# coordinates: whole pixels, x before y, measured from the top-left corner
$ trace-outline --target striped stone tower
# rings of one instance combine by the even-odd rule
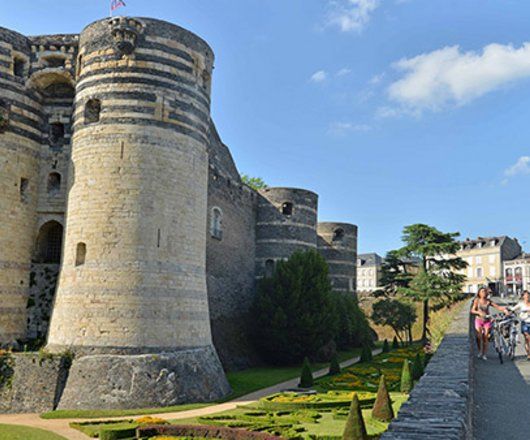
[[[29,39],[15,32],[0,27],[0,344],[10,345],[25,337],[30,277],[30,264],[36,225],[36,210],[38,197],[39,155],[42,119],[38,95],[26,89],[26,80],[28,75],[31,52]]]
[[[321,222],[318,225],[318,249],[321,254],[326,260],[329,266],[329,274],[334,291],[339,292],[356,295],[356,281],[357,271],[356,267],[357,253],[357,226],[345,223]]]
[[[317,250],[317,238],[316,234],[317,222],[318,195],[311,191],[294,188],[268,188],[261,191],[258,209],[256,233],[256,275],[258,279],[273,272],[276,261],[289,258],[297,250]]]
[[[85,408],[140,407],[219,398],[228,392],[229,388],[211,340],[205,273],[208,156],[207,148],[210,113],[210,82],[214,56],[208,45],[197,36],[173,24],[153,19],[119,17],[94,22],[80,34],[72,152],[72,159],[63,263],[48,339],[48,349],[56,352],[71,348],[77,355],[60,404],[60,408]]]

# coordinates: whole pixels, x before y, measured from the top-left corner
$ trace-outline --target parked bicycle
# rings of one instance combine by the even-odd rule
[[[515,357],[515,353],[518,341],[518,326],[520,322],[518,318],[514,315],[504,315],[498,314],[498,315],[491,317],[493,324],[493,339],[494,347],[498,355],[501,365],[504,361],[504,357],[513,360]]]

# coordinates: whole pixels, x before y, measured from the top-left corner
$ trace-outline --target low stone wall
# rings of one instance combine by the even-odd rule
[[[408,440],[421,439],[460,440],[472,438],[472,432],[471,414],[473,406],[473,366],[474,358],[470,335],[470,323],[469,306],[465,304],[449,328],[442,342],[426,368],[424,375],[415,386],[408,401],[402,406],[396,419],[392,421],[387,432],[382,436],[380,440]]]

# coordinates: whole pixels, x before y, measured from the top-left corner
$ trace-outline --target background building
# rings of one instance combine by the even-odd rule
[[[523,290],[530,290],[530,254],[523,253],[512,260],[504,261],[504,278],[505,292],[510,295],[515,294],[520,295]]]
[[[496,292],[501,292],[504,288],[504,281],[503,272],[504,262],[513,259],[522,253],[522,249],[517,239],[504,236],[497,237],[479,237],[476,239],[467,239],[461,243],[461,247],[457,254],[461,258],[468,263],[468,267],[460,272],[467,277],[464,288],[466,292],[476,293],[480,286],[487,286]]]
[[[364,254],[359,254],[357,260],[357,294],[368,294],[382,287],[380,284],[382,266],[385,259],[376,253],[368,253]]]

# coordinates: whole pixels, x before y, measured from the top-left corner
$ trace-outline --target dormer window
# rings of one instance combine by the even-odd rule
[[[286,202],[282,204],[282,206],[281,210],[283,215],[286,216],[291,216],[293,212],[293,204],[290,202]]]

